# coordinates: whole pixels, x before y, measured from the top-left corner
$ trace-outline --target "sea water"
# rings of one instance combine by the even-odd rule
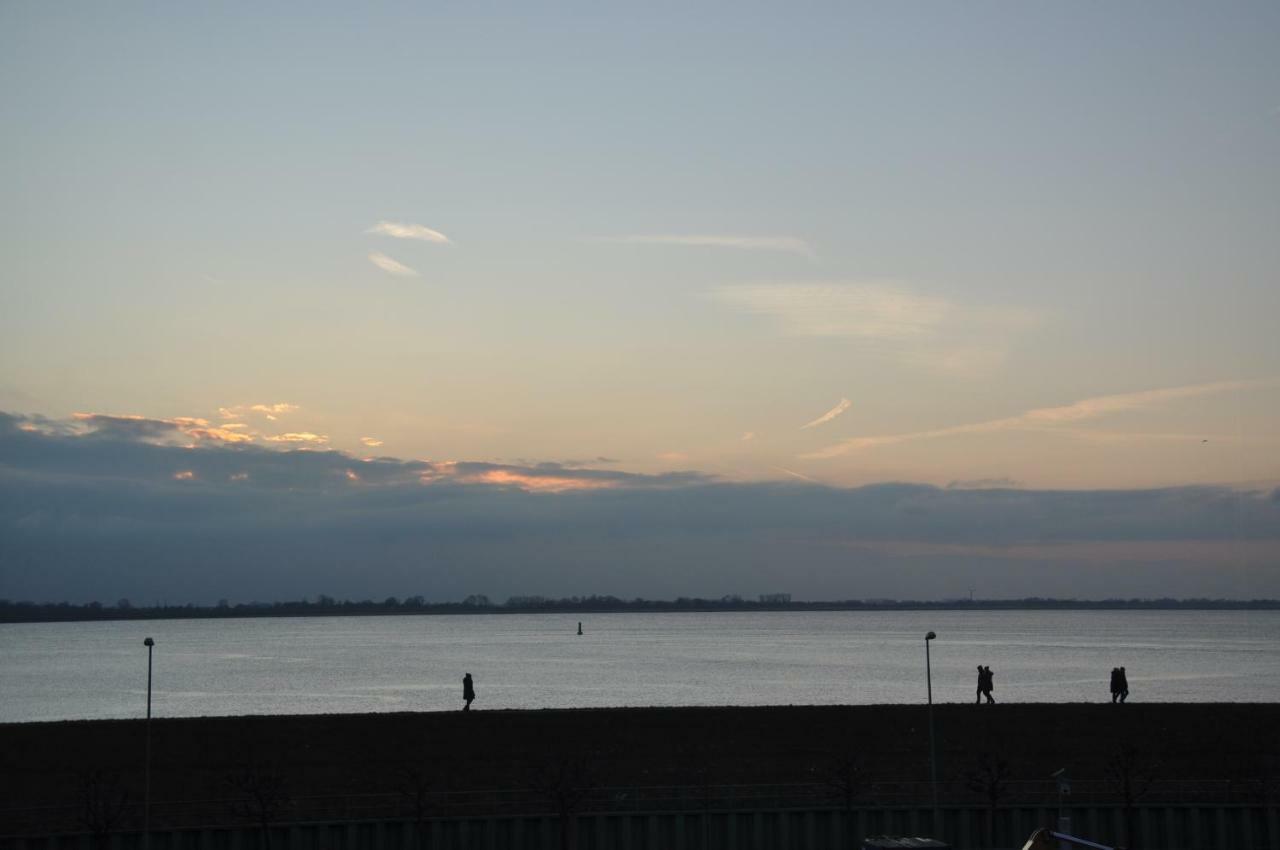
[[[1133,702],[1280,701],[1280,611],[881,611],[873,612],[775,612],[632,614],[446,615],[134,621],[0,625],[0,722],[139,717],[145,713],[147,666],[146,636],[154,637],[153,712],[158,716],[454,710],[461,707],[462,675],[472,673],[478,697],[474,710],[628,706],[920,703],[926,698],[926,631],[936,631],[929,658],[935,702],[974,701],[978,663],[992,667],[997,702],[1108,702],[1110,668],[1125,665]]]

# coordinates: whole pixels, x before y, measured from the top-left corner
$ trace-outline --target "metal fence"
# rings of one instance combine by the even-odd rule
[[[928,835],[942,838],[958,850],[1017,849],[1036,828],[1053,825],[1061,811],[1051,807],[1009,806],[991,812],[976,806],[943,806],[938,820],[929,806],[854,809],[771,809],[683,812],[623,812],[435,818],[420,820],[355,820],[267,826],[235,825],[153,830],[145,837],[139,831],[32,836],[0,837],[0,850],[566,850],[853,850],[871,835]],[[1280,845],[1280,808],[1248,805],[1144,806],[1131,811],[1116,805],[1075,805],[1066,810],[1072,819],[1072,833],[1106,844],[1154,850],[1271,850]]]
[[[568,784],[552,787],[473,791],[407,789],[403,792],[291,797],[284,793],[199,800],[152,800],[149,819],[153,831],[217,826],[330,822],[444,819],[599,813],[660,812],[668,813],[733,812],[790,809],[879,809],[919,806],[930,799],[932,788],[928,782],[871,782],[845,786],[832,782],[773,784],[581,787]],[[107,810],[87,811],[85,801],[17,809],[0,809],[0,837],[85,832],[123,832],[142,828],[143,805],[134,799]],[[1132,802],[1142,805],[1267,805],[1280,802],[1280,789],[1276,783],[1161,779],[1146,784]],[[1125,802],[1116,783],[1100,780],[1074,781],[1069,797],[1061,798],[1054,780],[1019,780],[1000,784],[995,808],[1117,805]],[[939,800],[944,806],[991,810],[991,800],[979,789],[955,782],[939,784]]]

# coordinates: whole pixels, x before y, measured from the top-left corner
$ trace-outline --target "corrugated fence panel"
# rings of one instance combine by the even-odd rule
[[[141,833],[83,834],[0,838],[0,850],[562,850],[857,850],[865,836],[886,834],[929,835],[934,812],[926,806],[867,809],[796,809],[733,811],[592,813],[565,820],[549,815],[305,823],[269,828],[237,826],[152,831],[148,849]],[[1184,806],[1168,805],[1138,807],[1127,813],[1121,806],[1069,806],[1072,833],[1103,844],[1138,846],[1152,850],[1269,850],[1280,847],[1280,810],[1274,805],[1225,804]],[[1057,827],[1057,809],[1013,806],[996,809],[950,806],[943,809],[944,836],[958,850],[989,850],[1019,847],[1036,827]]]

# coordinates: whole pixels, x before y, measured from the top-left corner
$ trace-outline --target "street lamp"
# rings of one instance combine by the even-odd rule
[[[932,705],[930,642],[937,638],[934,631],[929,631],[925,637],[926,659],[926,671],[930,752],[932,801],[933,805],[933,832],[938,833],[941,827],[941,821],[938,800],[936,751]]]
[[[147,691],[146,718],[149,722],[151,718],[152,686],[152,656],[155,643],[153,637],[145,637],[144,644],[148,650],[148,670]]]
[[[153,652],[155,641],[149,636],[144,639],[144,643],[148,651],[148,669],[145,737],[146,745],[144,791],[144,850],[149,850],[150,846],[149,814],[150,796],[151,740],[152,666]]]

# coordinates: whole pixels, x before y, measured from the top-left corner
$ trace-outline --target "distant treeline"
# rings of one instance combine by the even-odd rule
[[[80,604],[0,600],[0,623],[103,620],[196,619],[215,618],[432,614],[586,613],[613,612],[920,610],[1280,610],[1280,599],[1121,599],[1087,600],[1046,598],[915,600],[879,599],[831,601],[792,601],[789,594],[769,594],[750,599],[731,594],[715,599],[681,597],[674,600],[623,599],[609,595],[556,598],[537,596],[512,596],[504,602],[493,602],[485,595],[473,595],[456,602],[429,602],[422,596],[355,601],[320,595],[313,600],[234,603],[222,599],[215,605],[135,605],[125,598],[112,605],[95,602]]]

